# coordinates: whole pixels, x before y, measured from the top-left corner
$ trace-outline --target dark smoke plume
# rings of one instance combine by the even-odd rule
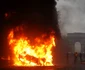
[[[48,33],[52,30],[55,31],[55,36],[58,40],[59,38],[60,40],[61,36],[58,23],[58,16],[57,11],[55,7],[56,4],[58,4],[54,1],[56,0],[9,0],[11,1],[7,0],[5,0],[7,1],[3,0],[0,5],[1,5],[0,8],[2,8],[1,12],[1,16],[0,17],[2,18],[1,23],[2,23],[1,26],[1,31],[2,29],[1,36],[2,34],[1,38],[2,44],[1,46],[5,46],[1,49],[3,50],[4,48],[3,54],[8,48],[7,49],[7,44],[8,42],[6,40],[9,32],[10,30],[11,29],[16,27],[17,26],[21,26],[19,25],[24,24],[28,27],[27,32],[28,33],[34,34],[38,35],[44,33]]]
[[[18,26],[22,24],[26,24],[26,27],[27,25],[29,29],[28,32],[30,32],[32,30],[34,32],[40,31],[37,33],[42,32],[49,32],[50,30],[54,30],[56,33],[57,38],[60,38],[60,32],[58,24],[58,20],[57,15],[58,15],[56,10],[55,7],[56,3],[55,0],[32,0],[20,1],[12,0],[12,2],[11,0],[9,4],[9,1],[5,1],[6,4],[3,5],[6,5],[2,7],[4,7],[4,12],[7,12],[9,16],[9,17],[4,19],[5,23],[4,21],[5,24],[2,25],[7,27],[3,27],[6,28],[7,28],[8,25],[8,28],[12,27],[11,28]]]

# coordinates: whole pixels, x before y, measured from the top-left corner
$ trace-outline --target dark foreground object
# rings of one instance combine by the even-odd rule
[[[4,67],[0,68],[0,70],[85,70],[85,65],[75,65],[71,66],[65,65],[67,66],[28,66],[30,67],[26,66],[14,66]]]
[[[13,66],[9,67],[6,67],[0,68],[0,70],[66,70],[70,67],[63,66],[65,67],[61,66],[63,67],[59,66],[34,66],[30,67],[22,66]]]
[[[73,67],[69,66],[34,66],[30,67],[22,66],[12,66],[10,67],[6,67],[0,68],[0,70],[85,70],[83,67],[83,69],[78,67],[74,67],[73,65]]]

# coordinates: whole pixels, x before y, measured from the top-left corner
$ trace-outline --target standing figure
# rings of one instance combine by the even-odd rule
[[[81,63],[82,61],[82,53],[79,54],[80,60]]]
[[[78,59],[78,53],[76,51],[74,54],[74,63],[76,63]]]

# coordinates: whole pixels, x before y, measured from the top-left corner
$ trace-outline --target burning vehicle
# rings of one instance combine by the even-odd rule
[[[35,38],[32,37],[31,39],[28,35],[28,37],[24,35],[22,30],[24,29],[22,27],[18,27],[14,30],[11,30],[8,36],[9,44],[10,47],[9,47],[12,51],[14,55],[13,56],[12,58],[14,63],[13,64],[13,65],[24,66],[49,66],[53,65],[52,60],[52,47],[55,47],[55,36],[54,38],[53,33],[49,34],[48,38],[46,34],[44,34]]]
[[[1,46],[3,46],[2,49],[2,55],[7,56],[7,58],[6,58],[9,62],[8,66],[54,66],[53,60],[54,62],[53,53],[52,51],[56,48],[57,42],[61,37],[61,36],[58,24],[58,15],[55,7],[56,3],[55,0],[37,0],[19,1],[13,0],[11,1],[5,1],[6,3],[4,7],[3,5],[3,10],[1,11],[2,15],[1,28],[2,32],[1,33],[1,39],[2,41]],[[5,67],[5,65],[2,61],[2,65],[4,65]],[[5,60],[4,58],[3,60]],[[6,65],[7,67],[7,64]]]

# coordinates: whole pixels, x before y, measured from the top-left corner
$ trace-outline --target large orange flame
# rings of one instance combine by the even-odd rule
[[[17,66],[49,66],[53,65],[52,60],[53,62],[52,53],[52,47],[56,46],[55,45],[55,39],[53,34],[51,32],[50,35],[48,38],[44,39],[44,36],[45,38],[46,34],[44,34],[40,37],[36,37],[34,40],[35,43],[33,44],[29,43],[33,40],[28,39],[26,36],[22,35],[18,36],[18,38],[14,36],[15,34],[14,33],[14,29],[12,29],[9,34],[8,36],[9,44],[13,52],[13,57],[14,55],[13,59],[14,65]],[[16,32],[16,29],[15,30]]]

